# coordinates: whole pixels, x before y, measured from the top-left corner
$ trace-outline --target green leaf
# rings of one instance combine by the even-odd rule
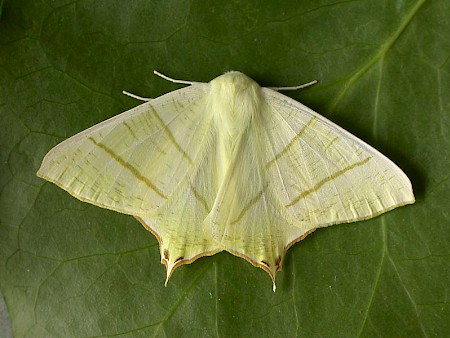
[[[128,337],[167,336],[358,336],[409,337],[450,335],[450,216],[449,211],[450,189],[450,96],[450,5],[447,0],[375,1],[223,1],[16,0],[3,3],[0,25],[0,256],[0,289],[7,305],[15,337],[124,336]],[[152,75],[154,69],[183,80],[207,81],[229,69],[240,70],[266,86],[296,85],[317,79],[320,84],[291,95],[379,149],[403,169],[411,179],[417,199],[416,204],[399,208],[372,220],[320,229],[290,249],[277,279],[277,292],[273,294],[267,273],[225,252],[179,268],[166,288],[156,239],[133,218],[80,202],[56,186],[35,177],[44,154],[55,144],[94,124],[140,103],[121,94],[122,89],[152,98],[179,87]]]

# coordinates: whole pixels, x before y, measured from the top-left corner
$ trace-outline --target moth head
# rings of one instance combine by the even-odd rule
[[[236,95],[240,93],[245,93],[257,91],[260,87],[256,82],[244,74],[238,71],[229,71],[220,76],[217,77],[210,82],[212,86],[212,90],[220,92],[225,95]]]
[[[214,114],[217,122],[221,125],[223,130],[230,134],[230,136],[235,136],[247,128],[249,123],[258,113],[261,107],[261,87],[255,81],[238,71],[230,71],[212,80],[209,85],[211,85],[209,99],[211,110]]]

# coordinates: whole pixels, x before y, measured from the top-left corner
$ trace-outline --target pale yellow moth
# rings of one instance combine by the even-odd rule
[[[270,275],[275,291],[275,276],[289,247],[316,229],[334,224],[368,219],[402,205],[415,203],[410,180],[394,163],[373,148],[309,108],[277,92],[283,89],[297,89],[303,87],[264,88],[242,73],[233,70],[206,83],[175,80],[154,72],[170,81],[190,85],[154,99],[144,99],[145,103],[85,130],[57,145],[45,157],[37,175],[58,185],[80,200],[134,216],[158,238],[162,261],[167,270],[166,284],[175,268],[205,256],[225,250],[263,269]]]

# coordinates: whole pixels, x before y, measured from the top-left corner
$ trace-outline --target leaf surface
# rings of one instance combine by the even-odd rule
[[[356,1],[306,1],[272,2],[246,1],[206,3],[198,1],[116,1],[19,0],[2,2],[0,25],[0,233],[0,289],[7,305],[15,336],[111,336],[136,337],[185,335],[190,336],[446,336],[450,335],[450,307],[448,299],[450,280],[450,215],[447,208],[450,197],[450,134],[450,39],[450,5],[446,0],[390,2]],[[229,69],[242,71],[265,86],[289,86],[319,79],[318,86],[288,94],[377,148],[403,169],[412,182],[417,202],[368,221],[335,226],[319,230],[291,248],[277,279],[277,293],[272,293],[266,273],[226,253],[200,259],[191,265],[180,267],[164,289],[165,269],[160,263],[157,240],[133,218],[83,203],[56,187],[35,176],[44,155],[53,146],[75,133],[139,104],[120,93],[124,90],[152,98],[179,87],[151,75],[154,69],[185,80],[207,81]]]

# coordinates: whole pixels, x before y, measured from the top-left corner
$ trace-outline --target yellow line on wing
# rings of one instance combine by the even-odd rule
[[[338,142],[338,139],[340,138],[337,137],[333,138],[324,148],[325,153],[337,140]]]
[[[131,135],[132,135],[134,139],[138,139],[137,135],[135,133],[129,125],[125,122],[123,122],[123,124],[127,129]]]
[[[312,117],[308,122],[298,133],[289,143],[286,147],[275,156],[272,160],[267,163],[266,167],[267,169],[280,158],[287,152],[289,151],[289,150],[293,145],[303,134],[306,130],[306,129],[312,125],[316,119],[316,117]]]
[[[167,197],[147,178],[140,173],[139,170],[126,161],[112,150],[105,145],[96,141],[91,137],[87,138],[95,145],[102,149],[121,165],[128,170],[140,181],[144,182],[148,187],[158,194],[161,198],[167,199]]]
[[[312,193],[316,191],[324,185],[342,175],[348,171],[360,166],[361,166],[368,162],[372,157],[369,157],[359,162],[357,162],[335,173],[330,176],[325,178],[320,181],[312,188],[303,192],[288,204],[286,206],[287,208],[292,206],[299,202],[299,201],[307,196]]]
[[[208,207],[208,206],[206,201],[195,188],[191,185],[190,184],[190,188],[194,196],[200,203],[204,208],[207,214],[208,213],[212,210]]]
[[[170,130],[158,114],[154,108],[149,103],[149,106],[153,113],[156,118],[161,125],[163,127],[164,131],[176,148],[191,165],[193,163],[189,156],[182,148],[178,143]]]
[[[229,224],[233,225],[237,223],[242,219],[245,214],[254,204],[258,202],[258,200],[262,197],[263,193],[262,189],[256,196],[252,198],[242,210],[236,219]]]

